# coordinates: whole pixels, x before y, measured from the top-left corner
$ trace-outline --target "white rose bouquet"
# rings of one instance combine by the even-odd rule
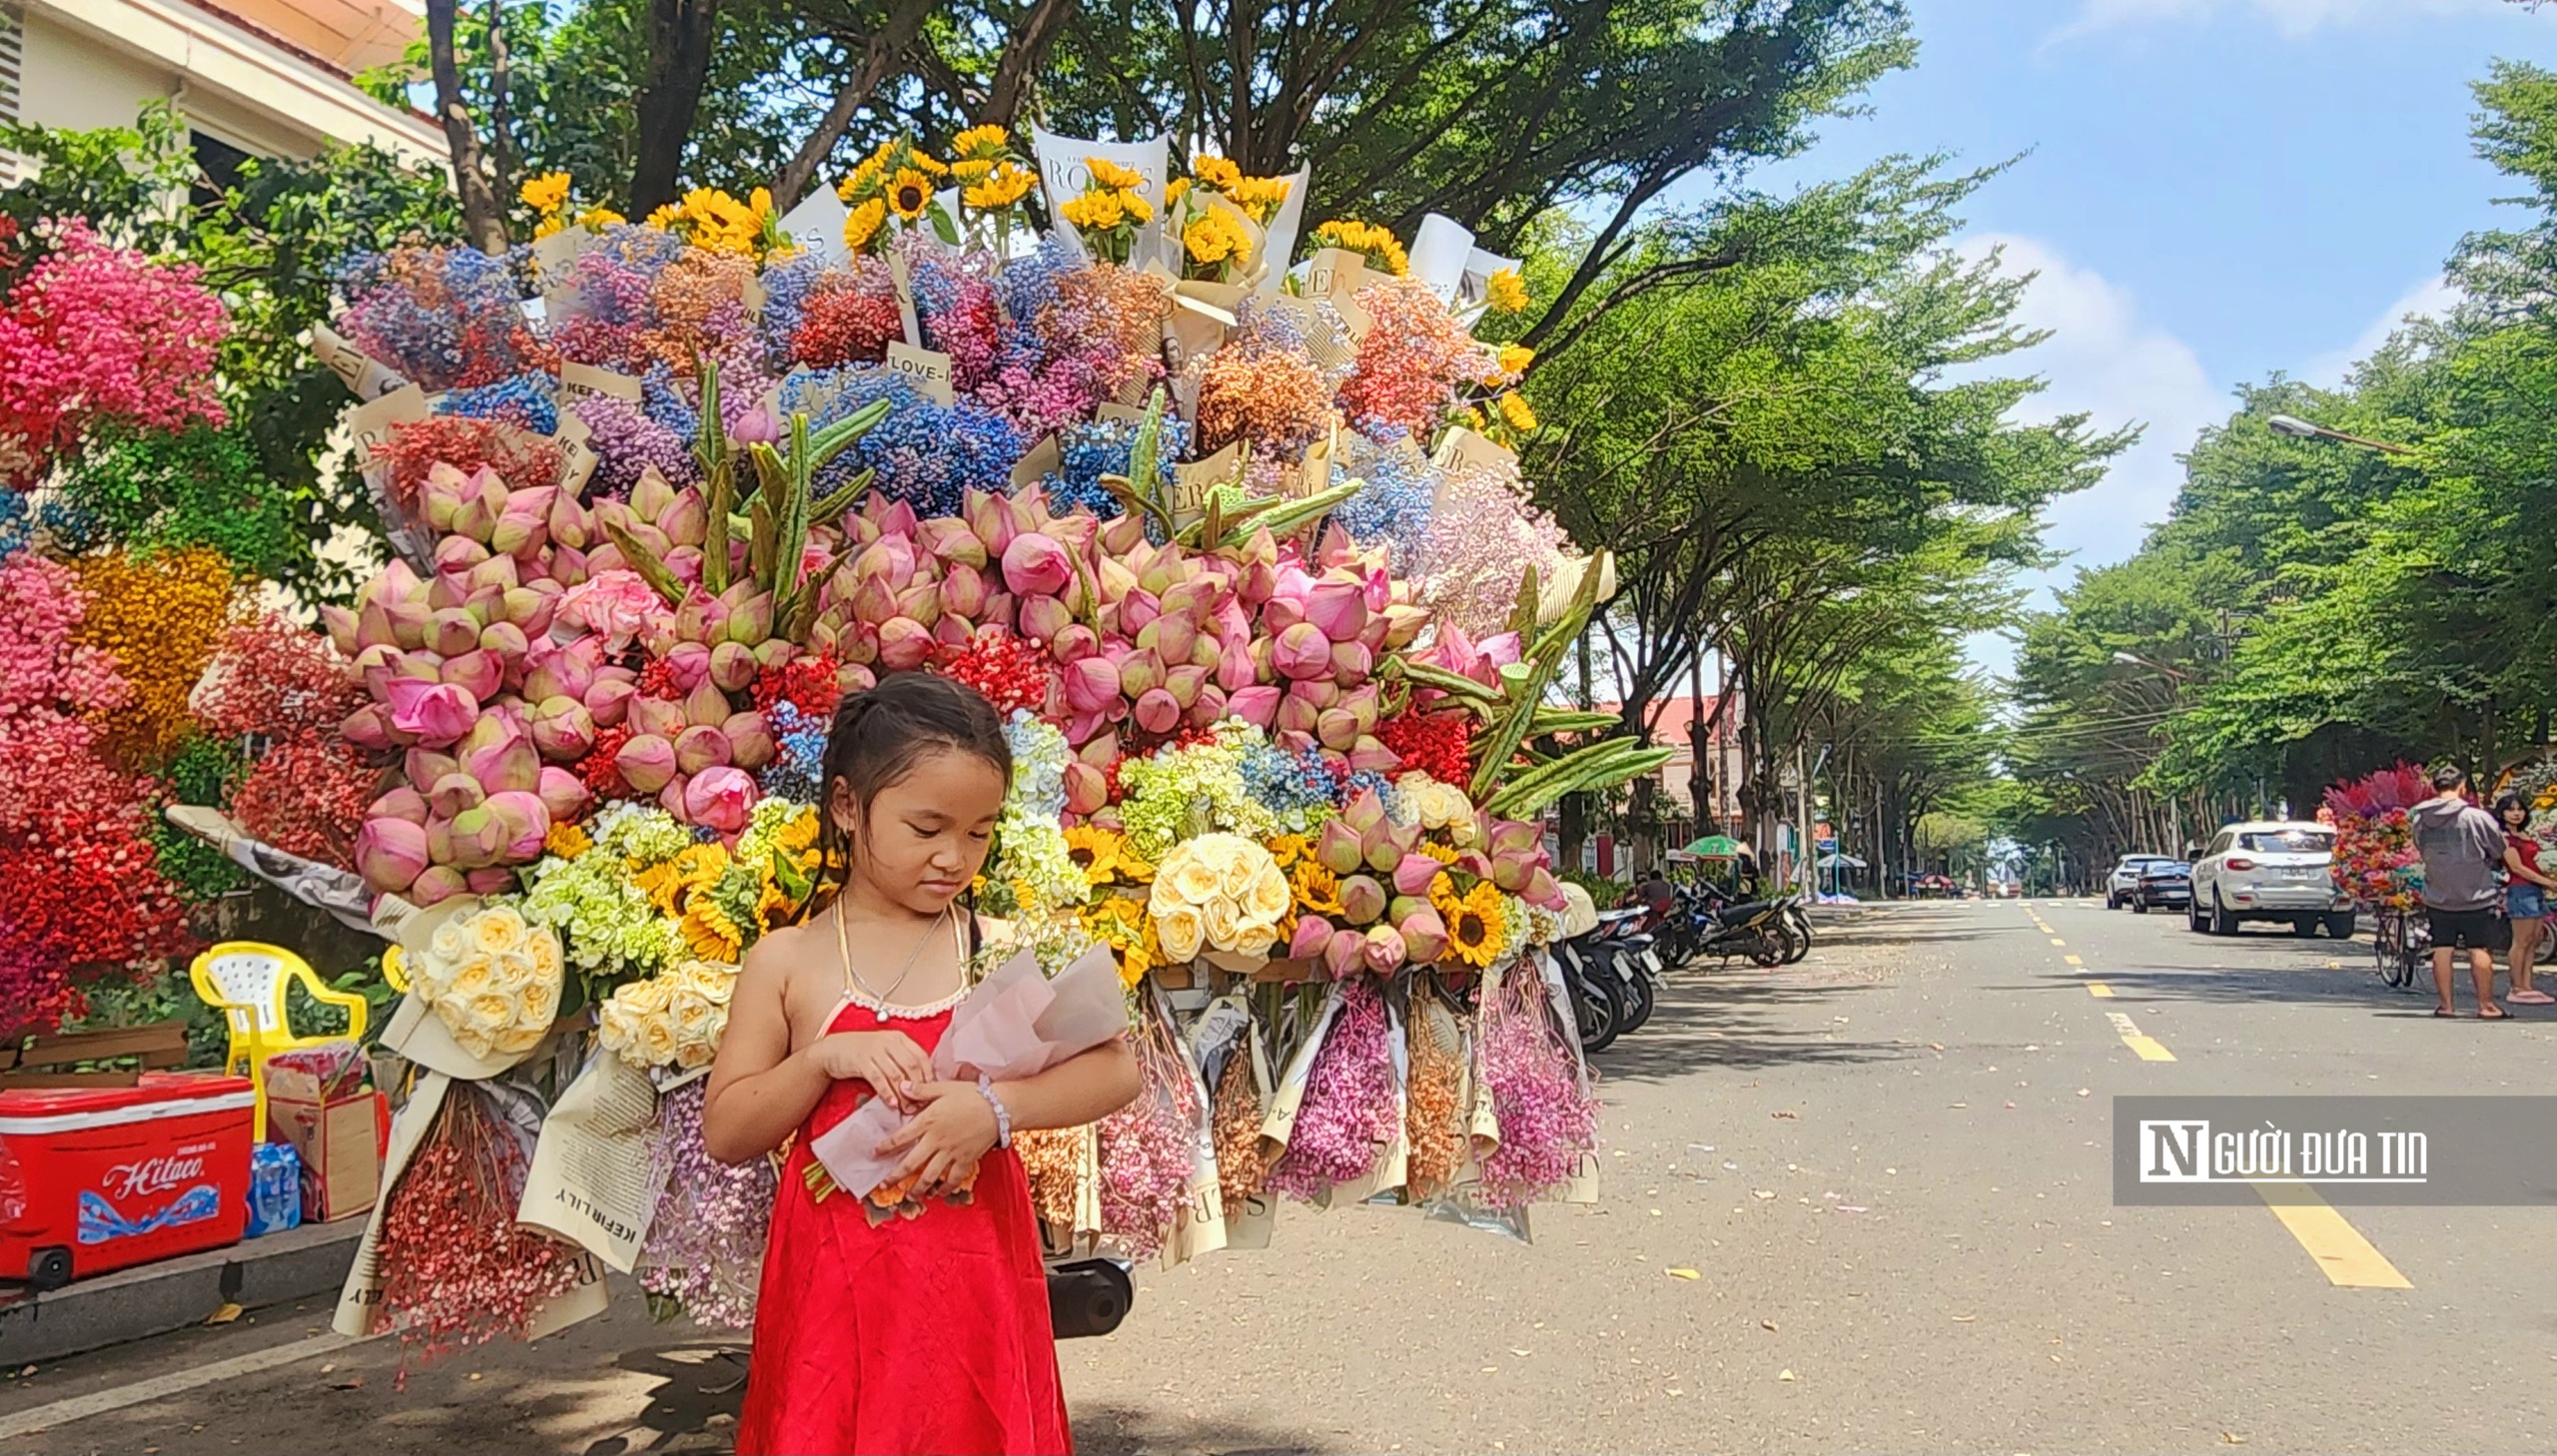
[[[455,1043],[472,1056],[517,1055],[533,1049],[548,1032],[557,1012],[565,974],[562,948],[554,931],[529,924],[512,906],[494,906],[446,922],[435,929],[423,953],[413,959],[413,988],[449,1031]]]

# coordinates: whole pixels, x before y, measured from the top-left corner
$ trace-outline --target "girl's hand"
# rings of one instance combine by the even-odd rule
[[[973,1082],[921,1082],[902,1089],[907,1096],[921,1108],[906,1125],[882,1141],[877,1150],[882,1158],[902,1151],[907,1154],[888,1180],[891,1184],[911,1176],[916,1180],[909,1196],[920,1199],[943,1187],[958,1184],[996,1142],[999,1129],[995,1112]]]
[[[899,1090],[928,1081],[932,1075],[930,1061],[919,1045],[903,1032],[891,1031],[836,1033],[823,1037],[805,1052],[814,1065],[834,1080],[861,1080],[899,1111],[910,1111],[914,1105]]]

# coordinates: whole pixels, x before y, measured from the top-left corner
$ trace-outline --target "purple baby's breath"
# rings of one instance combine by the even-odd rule
[[[1289,1133],[1284,1152],[1266,1176],[1266,1187],[1308,1201],[1333,1185],[1355,1179],[1370,1170],[1394,1133],[1398,1111],[1381,981],[1362,976],[1338,984],[1340,1005],[1314,1057],[1301,1105]]]

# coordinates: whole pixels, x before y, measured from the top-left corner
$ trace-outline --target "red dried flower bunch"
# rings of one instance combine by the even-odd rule
[[[833,713],[840,698],[839,665],[831,655],[798,656],[779,668],[761,668],[750,689],[756,711],[768,714],[778,702],[789,701],[803,713],[822,721]]]
[[[502,421],[454,415],[439,415],[393,425],[387,439],[375,447],[372,460],[389,468],[389,493],[404,508],[414,509],[428,473],[436,463],[448,463],[467,476],[485,464],[512,488],[555,482],[565,463],[557,441],[537,436]]]
[[[1470,732],[1467,716],[1460,712],[1406,712],[1381,719],[1375,733],[1381,743],[1401,758],[1403,770],[1419,769],[1440,783],[1462,786],[1470,782],[1473,770],[1470,760]]]
[[[515,1215],[528,1167],[528,1152],[485,1094],[466,1083],[451,1086],[434,1128],[404,1169],[385,1209],[378,1245],[383,1273],[379,1321],[400,1331],[405,1345],[433,1355],[524,1330],[543,1305],[574,1287],[580,1276],[580,1259],[566,1245],[518,1225]]]
[[[800,322],[790,341],[792,360],[812,367],[823,368],[856,363],[875,363],[884,358],[886,344],[902,334],[901,314],[893,297],[846,287],[814,293],[805,303]]]
[[[981,631],[966,647],[944,646],[935,652],[934,667],[939,673],[974,688],[1005,715],[1022,708],[1039,714],[1049,711],[1058,680],[1050,657],[1027,641],[998,630]]]

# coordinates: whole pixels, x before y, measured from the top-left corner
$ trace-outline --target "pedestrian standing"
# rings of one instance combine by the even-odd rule
[[[2540,844],[2527,830],[2530,808],[2518,794],[2507,793],[2498,800],[2495,813],[2506,834],[2504,861],[2509,879],[2504,896],[2512,934],[2506,1002],[2516,1004],[2543,1005],[2557,1003],[2557,998],[2534,987],[2535,956],[2547,933],[2548,891],[2557,888],[2557,882],[2542,872],[2539,864]]]
[[[2417,804],[2409,813],[2415,845],[2423,861],[2424,885],[2421,894],[2432,938],[2432,966],[2439,1003],[2433,1015],[2443,1018],[2455,1017],[2453,955],[2464,950],[2470,967],[2481,1020],[2503,1020],[2510,1015],[2492,999],[2493,957],[2512,944],[2497,872],[2506,860],[2506,836],[2495,818],[2469,800],[2465,771],[2446,764],[2429,777],[2436,796]]]
[[[731,1163],[764,1156],[797,1134],[776,1191],[755,1320],[752,1367],[734,1445],[738,1453],[1059,1452],[1071,1450],[1036,1214],[1011,1136],[1018,1129],[1083,1126],[1126,1104],[1141,1089],[1134,1053],[1122,1038],[1018,1082],[936,1081],[930,1058],[965,991],[979,927],[960,897],[983,867],[1011,772],[1002,721],[984,698],[944,677],[909,672],[842,702],[823,756],[820,892],[813,914],[756,942],[741,969],[702,1115],[706,1150]],[[876,1152],[903,1160],[890,1177],[923,1211],[897,1217],[813,1174],[811,1143],[875,1095],[912,1115]]]

